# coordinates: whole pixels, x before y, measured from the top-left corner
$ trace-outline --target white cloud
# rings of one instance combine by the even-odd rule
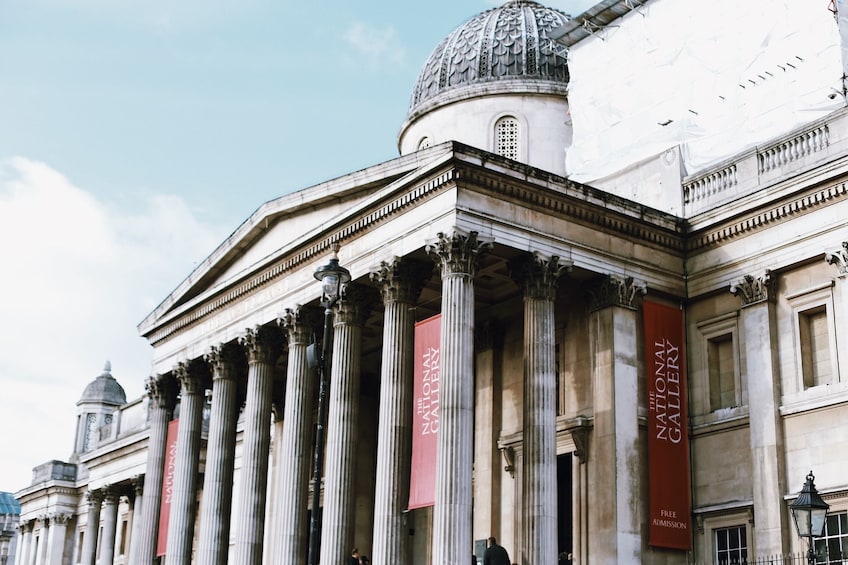
[[[352,49],[354,54],[367,61],[371,67],[377,67],[386,64],[402,64],[406,58],[406,53],[398,37],[396,30],[390,26],[382,29],[360,22],[354,22],[344,34],[344,40]]]
[[[0,161],[0,308],[0,426],[7,431],[0,455],[0,490],[18,490],[28,485],[32,467],[51,459],[65,459],[71,454],[76,403],[86,384],[99,375],[106,360],[111,360],[115,378],[124,386],[129,399],[139,396],[150,369],[151,349],[137,333],[136,326],[220,240],[222,234],[198,221],[180,196],[152,195],[133,210],[123,210],[102,201],[45,164],[18,157]]]

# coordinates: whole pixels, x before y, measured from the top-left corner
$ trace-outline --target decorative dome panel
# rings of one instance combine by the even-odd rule
[[[410,119],[416,114],[467,96],[476,96],[483,86],[487,94],[503,92],[555,92],[565,94],[569,77],[566,59],[550,47],[549,33],[569,21],[569,15],[528,0],[514,0],[475,16],[458,28],[439,44],[426,61],[412,93],[409,111]]]

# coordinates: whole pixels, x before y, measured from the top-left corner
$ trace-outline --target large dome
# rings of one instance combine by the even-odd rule
[[[514,0],[475,16],[454,31],[436,47],[426,62],[418,78],[411,97],[408,119],[413,119],[422,113],[455,101],[485,94],[528,92],[538,93],[565,94],[569,77],[566,59],[551,41],[549,34],[569,20],[569,15],[528,0]]]
[[[121,385],[117,382],[111,374],[111,364],[107,361],[105,365],[103,373],[90,383],[86,387],[77,405],[85,403],[91,403],[106,404],[115,406],[119,406],[126,403],[126,397],[125,392]]]

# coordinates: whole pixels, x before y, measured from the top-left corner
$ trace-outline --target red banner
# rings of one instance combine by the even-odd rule
[[[649,544],[653,546],[686,550],[690,550],[692,546],[690,471],[685,359],[685,335],[682,309],[645,301],[643,303],[648,404],[649,506]]]
[[[412,453],[411,464],[409,510],[435,505],[435,497],[437,442],[439,423],[439,406],[441,313],[416,324],[414,339],[414,365]]]
[[[173,493],[174,479],[176,459],[177,439],[179,424],[179,419],[169,421],[167,433],[165,458],[160,511],[157,550],[157,556],[163,556],[166,554],[170,512]]]

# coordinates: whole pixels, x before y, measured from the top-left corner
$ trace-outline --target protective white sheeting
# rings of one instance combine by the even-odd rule
[[[680,143],[686,175],[696,172],[739,151],[779,135],[844,106],[839,30],[828,0],[711,0],[703,2],[671,0],[654,0],[572,47],[568,56],[571,78],[569,99],[574,133],[573,144],[567,154],[567,173],[572,179],[584,182],[601,179]]]

